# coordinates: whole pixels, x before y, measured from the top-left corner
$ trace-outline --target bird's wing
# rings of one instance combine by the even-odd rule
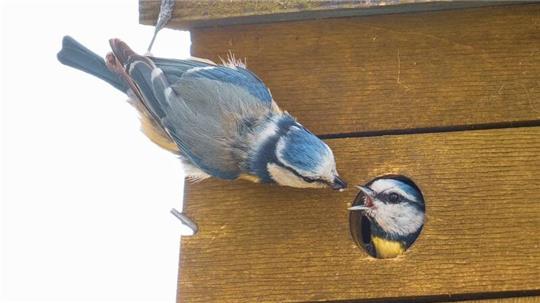
[[[153,57],[148,57],[153,63],[163,71],[169,83],[174,83],[178,81],[185,72],[193,68],[201,67],[216,66],[216,64],[208,60],[206,61],[202,61],[198,59],[187,59],[183,60]]]
[[[268,106],[270,106],[272,102],[272,96],[269,90],[257,76],[247,69],[242,67],[214,66],[207,66],[209,67],[195,68],[187,71],[182,77],[184,79],[201,79],[217,81],[225,84],[229,84],[243,89],[256,98],[249,101],[260,102]]]
[[[163,122],[167,127],[174,139],[182,148],[190,153],[193,161],[204,170],[212,175],[227,179],[237,178],[240,172],[238,167],[245,156],[241,154],[247,150],[242,139],[247,136],[258,123],[270,113],[271,107],[255,97],[244,87],[214,79],[200,77],[194,73],[187,73],[166,92],[170,101],[170,111]],[[222,168],[219,173],[215,168]]]
[[[112,39],[111,44],[114,54],[123,65],[148,110],[177,144],[183,156],[208,174],[225,179],[236,179],[240,174],[239,162],[241,161],[242,143],[238,139],[261,119],[274,109],[271,94],[263,83],[246,69],[210,65],[206,62],[150,58],[135,54],[122,41]]]
[[[198,58],[193,58],[184,60],[174,59],[169,59],[154,57],[149,57],[157,67],[162,70],[169,83],[174,84],[178,82],[186,73],[185,78],[195,77],[215,80],[239,86],[245,89],[256,98],[256,102],[261,102],[270,106],[275,106],[271,93],[261,79],[249,70],[240,62],[235,65],[236,59],[232,59],[228,62],[224,62],[225,66],[216,64],[212,61]]]

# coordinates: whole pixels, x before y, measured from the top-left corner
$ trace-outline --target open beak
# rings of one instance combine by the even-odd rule
[[[345,189],[347,187],[347,183],[342,179],[338,176],[336,176],[334,180],[330,185],[332,189],[341,191]]]
[[[360,189],[364,194],[370,198],[374,199],[376,197],[377,193],[370,188],[365,186],[357,185],[356,188]]]
[[[366,199],[367,203],[360,205],[353,206],[349,208],[348,209],[348,210],[353,211],[362,210],[366,210],[371,209],[372,205],[371,201],[375,198],[377,193],[370,188],[365,186],[357,185],[356,187],[362,191],[366,197]]]

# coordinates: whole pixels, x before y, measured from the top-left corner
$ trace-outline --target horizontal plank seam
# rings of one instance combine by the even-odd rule
[[[499,292],[477,293],[452,294],[444,295],[425,296],[413,297],[386,298],[376,299],[369,299],[329,301],[325,301],[325,303],[377,303],[381,302],[396,303],[431,303],[454,302],[473,300],[501,299],[514,298],[518,298],[540,296],[540,290],[528,290],[526,291],[507,291]],[[307,301],[304,303],[313,302],[311,301]]]
[[[345,133],[316,135],[322,139],[337,139],[350,138],[373,137],[382,136],[405,135],[425,134],[436,133],[456,132],[478,130],[488,130],[512,128],[532,127],[536,127],[540,126],[540,120],[527,120],[525,121],[502,122],[479,124],[432,127],[419,128],[401,129],[376,130],[372,131],[365,131]]]

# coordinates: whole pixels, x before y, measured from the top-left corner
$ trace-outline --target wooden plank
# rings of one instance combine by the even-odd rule
[[[230,183],[214,180],[187,185],[186,211],[199,225],[200,233],[193,237],[183,238],[180,265],[179,297],[181,302],[290,302],[351,300],[355,299],[437,297],[461,294],[524,291],[538,291],[540,287],[540,173],[540,127],[328,140],[334,151],[342,175],[351,184],[362,184],[379,175],[397,173],[411,177],[423,191],[427,206],[427,221],[421,236],[406,254],[396,259],[378,260],[371,258],[354,244],[349,232],[347,208],[357,193],[353,188],[342,193],[327,190],[304,190],[254,184],[244,181]]]
[[[189,29],[199,27],[221,26],[226,25],[305,20],[338,17],[360,16],[381,14],[404,13],[487,6],[500,5],[521,2],[531,2],[529,1],[466,1],[444,0],[393,0],[389,1],[369,0],[336,1],[318,0],[266,0],[262,1],[246,0],[182,0],[177,2],[173,11],[173,17],[167,26],[179,29]],[[141,24],[154,25],[158,16],[160,1],[154,0],[139,0],[139,18]]]
[[[533,303],[540,302],[540,297],[536,296],[530,296],[528,297],[507,298],[497,299],[473,300],[461,301],[459,302],[466,303]]]
[[[195,56],[214,59],[225,58],[229,50],[241,58],[247,58],[248,67],[256,72],[271,89],[274,97],[281,107],[290,111],[305,125],[317,134],[327,134],[404,129],[462,126],[496,123],[513,123],[540,119],[540,4],[451,11],[322,20],[200,29],[192,30],[192,52]]]

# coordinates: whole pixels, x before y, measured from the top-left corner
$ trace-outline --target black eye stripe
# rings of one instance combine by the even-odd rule
[[[382,192],[377,195],[377,199],[381,200],[381,201],[389,203],[394,204],[405,202],[415,203],[412,201],[404,197],[402,194],[395,192],[391,191],[393,192]]]
[[[282,167],[288,170],[298,177],[303,179],[305,182],[310,183],[318,182],[321,183],[328,184],[331,183],[327,181],[319,178],[316,179],[307,177],[302,175],[295,170],[293,168],[286,165],[279,161],[278,160],[278,164]]]

